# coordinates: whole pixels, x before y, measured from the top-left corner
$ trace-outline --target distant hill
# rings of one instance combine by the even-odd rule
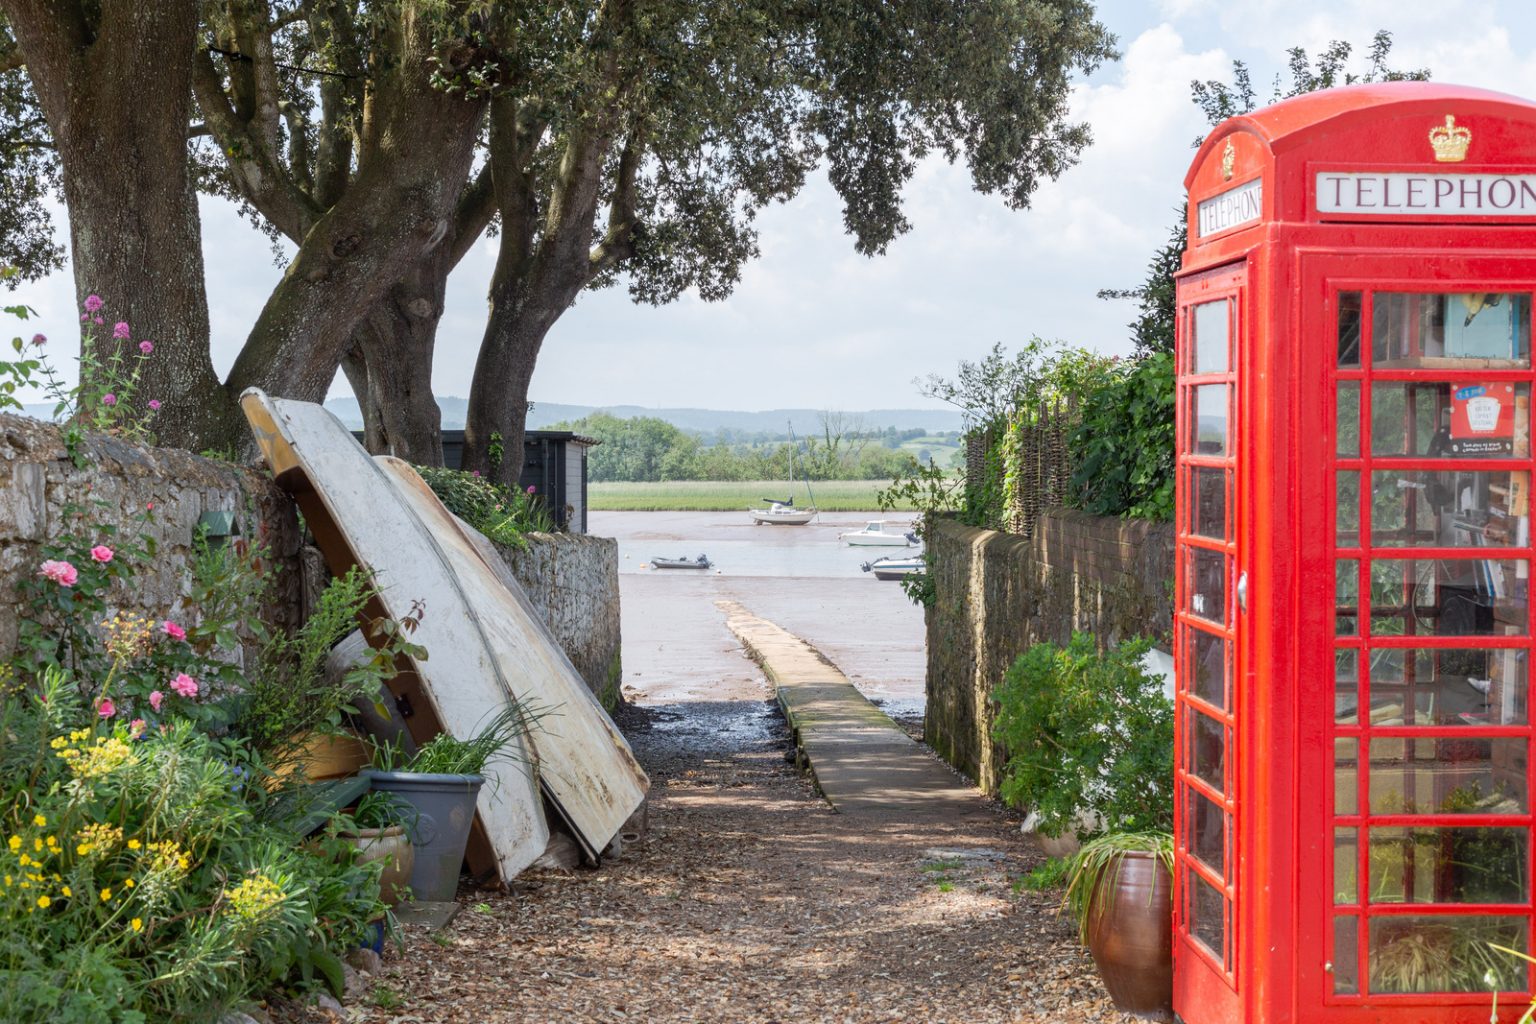
[[[527,422],[530,429],[543,429],[554,423],[577,419],[600,410],[622,418],[644,416],[660,418],[684,430],[704,434],[727,430],[749,433],[783,434],[790,422],[801,437],[819,431],[821,410],[804,408],[745,411],[680,408],[649,408],[635,405],[597,406],[536,402]],[[864,411],[843,411],[844,420],[860,420],[864,428],[873,430],[894,427],[902,430],[920,428],[931,433],[962,430],[962,415],[955,409],[879,409]],[[443,429],[464,429],[468,399],[453,396],[439,397]],[[351,429],[362,429],[361,413],[355,398],[328,400],[325,406]],[[27,405],[27,414],[44,419],[51,418],[52,404]]]
[[[555,423],[577,419],[596,411],[604,411],[623,418],[646,416],[662,419],[684,430],[707,434],[725,430],[753,433],[781,434],[792,421],[797,434],[804,435],[819,430],[821,410],[804,408],[755,411],[714,410],[686,408],[650,408],[632,405],[598,406],[535,402],[527,424],[530,429],[541,429]],[[962,430],[961,414],[956,410],[880,409],[844,412],[845,419],[859,419],[867,430],[891,427],[902,429],[922,428],[930,432]],[[446,395],[438,399],[444,429],[462,429],[465,423],[467,399]],[[329,400],[325,406],[352,429],[361,428],[361,413],[354,398]]]

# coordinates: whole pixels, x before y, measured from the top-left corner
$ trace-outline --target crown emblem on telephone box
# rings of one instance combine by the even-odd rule
[[[1428,136],[1438,162],[1459,162],[1465,159],[1472,136],[1470,129],[1456,125],[1454,115],[1447,115],[1444,124],[1431,129]]]

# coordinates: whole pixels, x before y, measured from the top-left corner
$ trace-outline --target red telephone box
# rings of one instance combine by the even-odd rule
[[[1189,173],[1189,241],[1178,283],[1178,485],[1175,1009],[1188,1024],[1350,1021],[1483,1024],[1497,988],[1502,1019],[1515,1019],[1533,986],[1527,963],[1493,948],[1533,949],[1530,666],[1532,297],[1536,292],[1536,104],[1484,91],[1422,83],[1388,83],[1316,92],[1222,123],[1203,144]]]

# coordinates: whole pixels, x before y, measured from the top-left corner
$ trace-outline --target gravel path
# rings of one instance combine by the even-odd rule
[[[444,933],[408,932],[405,950],[390,950],[372,990],[347,1010],[349,1019],[377,1024],[595,1022],[959,1022],[1129,1022],[1113,1011],[1066,918],[1055,914],[1059,896],[1018,889],[1013,883],[1040,858],[1001,808],[988,826],[876,826],[834,815],[784,759],[787,737],[775,707],[765,699],[631,707],[620,721],[653,781],[646,835],[598,871],[526,872],[506,894],[461,892],[462,914]]]

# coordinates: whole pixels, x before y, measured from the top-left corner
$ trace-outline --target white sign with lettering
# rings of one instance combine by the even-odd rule
[[[1536,216],[1536,175],[1448,174],[1401,172],[1318,172],[1316,176],[1316,207],[1319,214],[1400,215],[1439,217],[1462,216]]]
[[[1260,219],[1262,215],[1262,179],[1255,179],[1247,183],[1199,203],[1197,210],[1197,227],[1199,237],[1204,237]]]

